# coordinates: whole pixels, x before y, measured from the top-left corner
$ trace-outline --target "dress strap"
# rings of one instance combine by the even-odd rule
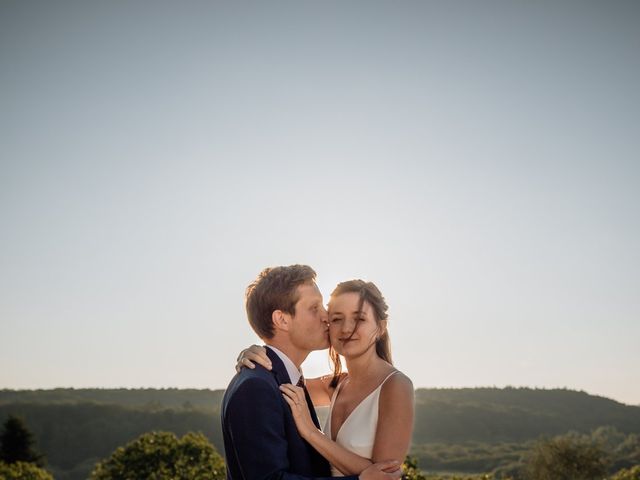
[[[378,388],[381,388],[388,379],[392,376],[400,372],[399,370],[395,370],[385,377],[385,378],[381,383]]]

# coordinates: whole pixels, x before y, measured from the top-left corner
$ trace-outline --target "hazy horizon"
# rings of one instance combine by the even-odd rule
[[[520,385],[581,390],[633,405],[640,405],[640,120],[640,3],[629,0],[516,3],[506,1],[404,2],[170,2],[26,1],[0,2],[0,388],[160,385],[224,388],[232,376],[238,351],[257,341],[244,316],[244,289],[265,266],[305,263],[315,268],[325,301],[338,281],[359,277],[376,282],[390,304],[390,334],[395,364],[419,387]],[[307,377],[328,371],[326,355],[315,352],[304,366]]]
[[[193,387],[151,386],[147,387],[123,386],[106,387],[96,386],[70,387],[60,386],[62,387],[16,389],[8,387],[1,387],[0,391],[30,392],[41,391],[63,390],[67,389],[78,390],[197,390],[224,391],[227,387]],[[423,389],[428,390],[447,390],[476,389],[497,389],[501,390],[510,389],[524,389],[548,391],[559,390],[563,390],[581,393],[585,393],[592,396],[608,399],[629,406],[640,407],[640,404],[634,404],[626,403],[604,395],[597,394],[582,390],[571,389],[564,387],[543,387],[527,386],[523,385],[519,386],[508,385],[501,387],[493,385],[481,386],[469,386],[451,387],[443,386],[439,387],[419,386],[414,386],[415,390]]]

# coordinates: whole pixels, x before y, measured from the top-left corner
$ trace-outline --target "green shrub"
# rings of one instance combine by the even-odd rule
[[[169,478],[173,480],[224,480],[226,476],[224,461],[215,448],[202,434],[188,433],[179,440],[173,433],[165,432],[150,432],[142,435],[132,442],[123,447],[119,447],[109,458],[97,464],[91,475],[91,480],[157,480]]]
[[[570,435],[565,435],[549,439],[542,439],[535,444],[527,460],[525,471],[526,477],[532,480],[600,480],[606,475],[609,458],[606,452],[597,444],[578,436]]]
[[[34,464],[25,462],[17,462],[9,464],[0,461],[0,480],[54,480],[50,473]]]
[[[636,466],[626,469],[621,470],[611,477],[610,476],[610,480],[640,480],[640,465],[636,465]]]

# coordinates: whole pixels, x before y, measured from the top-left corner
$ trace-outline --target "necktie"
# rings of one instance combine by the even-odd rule
[[[314,407],[307,389],[305,385],[305,381],[303,376],[301,375],[296,385],[297,386],[303,388],[305,396],[306,401],[309,408],[310,414],[314,424],[318,428],[320,428],[319,422]]]

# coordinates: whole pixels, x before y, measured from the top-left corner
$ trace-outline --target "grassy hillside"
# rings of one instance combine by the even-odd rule
[[[625,405],[609,399],[571,390],[557,389],[552,390],[521,388],[471,388],[465,389],[417,389],[416,394],[416,420],[414,434],[414,443],[479,441],[492,443],[501,442],[521,442],[545,435],[559,434],[572,430],[586,433],[600,426],[612,426],[623,433],[640,433],[640,407]]]
[[[118,405],[128,407],[170,408],[200,408],[206,410],[217,409],[221,402],[225,390],[191,389],[68,389],[59,388],[47,390],[0,390],[0,405],[20,403],[55,404],[97,403],[97,404]]]

